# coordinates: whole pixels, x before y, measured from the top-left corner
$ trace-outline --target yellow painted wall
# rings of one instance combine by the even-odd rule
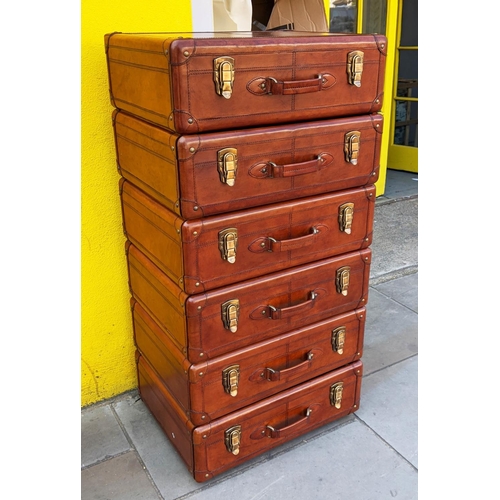
[[[129,32],[152,31],[191,31],[191,0],[82,0],[81,11],[81,230],[81,407],[109,398],[136,387],[136,379],[128,284],[118,185],[119,177],[116,166],[111,115],[113,109],[110,103],[103,34],[115,31]]]

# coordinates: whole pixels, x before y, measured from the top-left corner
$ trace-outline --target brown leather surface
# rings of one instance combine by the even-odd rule
[[[123,181],[121,188],[124,228],[127,238],[188,294],[198,293],[313,261],[368,247],[372,241],[375,194],[374,185],[332,193],[221,215],[185,221],[151,198],[128,181]],[[222,257],[219,245],[219,232],[229,228],[236,228],[238,235],[236,259],[233,264]],[[348,202],[354,203],[354,215],[351,234],[341,231],[339,224],[339,207]]]
[[[383,119],[379,114],[357,116],[277,126],[180,136],[121,111],[115,110],[113,119],[119,172],[125,178],[172,211],[186,219],[190,219],[238,210],[375,183],[379,174],[379,161]],[[235,184],[231,186],[221,182],[217,167],[217,152],[226,148],[236,148],[238,160]],[[351,131],[360,131],[360,148],[356,166],[346,160],[344,150],[345,134]]]
[[[185,356],[193,363],[223,355],[273,337],[365,306],[368,299],[369,277],[371,252],[369,248],[314,262],[199,294],[187,295],[178,287],[134,245],[128,246],[129,281],[132,295],[168,335]],[[227,301],[237,299],[241,302],[237,332],[231,332],[225,328],[221,318],[221,305]],[[313,291],[316,296],[307,314],[292,315],[279,319],[272,319],[272,309],[286,308],[309,300]],[[342,266],[351,266],[350,281],[347,296],[339,293],[336,286],[336,273]]]
[[[269,31],[263,32],[184,33],[114,33],[105,35],[105,42],[111,102],[116,108],[125,110],[146,120],[182,134],[234,129],[335,117],[374,113],[382,108],[384,71],[386,59],[387,41],[383,35],[296,32],[292,31]],[[214,59],[222,56],[234,58],[234,83],[231,97],[227,99],[216,93],[214,82]],[[362,78],[360,88],[349,84],[346,69],[348,53],[355,50],[363,51],[364,57]]]
[[[204,425],[192,428],[189,424],[155,371],[142,355],[138,360],[138,377],[140,390],[143,401],[155,417],[169,439],[188,465],[196,481],[203,482],[258,455],[325,424],[341,418],[357,410],[359,406],[363,364],[358,361],[293,387]],[[238,455],[229,452],[225,444],[225,431],[235,425],[241,425],[241,443]],[[330,393],[331,385],[343,382],[343,391],[341,405],[338,409],[330,403]],[[189,433],[181,430],[183,426],[188,428]]]
[[[140,304],[135,302],[133,306],[133,320],[136,345],[140,352],[155,369],[161,379],[184,412],[194,425],[201,425],[297,384],[359,359],[362,354],[366,310],[362,308],[292,331],[212,359],[191,364],[163,330],[156,323]],[[225,391],[222,382],[222,370],[238,364],[239,380],[236,396],[232,396]],[[340,327],[345,329],[345,343],[342,355],[332,348],[332,331]]]

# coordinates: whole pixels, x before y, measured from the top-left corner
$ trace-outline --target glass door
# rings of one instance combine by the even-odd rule
[[[388,152],[387,168],[418,173],[418,0],[399,0],[399,19],[397,32],[395,62],[395,71],[396,79],[393,94],[393,100],[390,132],[391,136]]]

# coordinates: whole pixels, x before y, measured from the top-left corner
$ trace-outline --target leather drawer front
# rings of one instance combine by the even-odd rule
[[[181,219],[125,180],[122,184],[122,202],[124,225],[127,238],[188,294],[194,294],[329,257],[368,247],[372,242],[375,189],[373,185],[286,202],[228,214],[187,221]],[[352,222],[348,231],[340,222],[347,204],[352,204]],[[225,244],[226,233],[233,239]]]
[[[143,401],[155,417],[171,442],[181,455],[196,480],[202,482],[288,441],[305,434],[316,428],[343,417],[359,409],[362,373],[362,362],[358,361],[303,383],[213,421],[209,424],[193,427],[179,409],[168,390],[161,381],[156,372],[143,356],[139,356],[138,363],[139,388]],[[233,453],[227,443],[228,430],[239,428],[239,439],[233,441],[236,445],[237,453]],[[332,394],[340,395],[335,389],[341,386],[340,399],[335,399]]]
[[[362,354],[366,310],[363,308],[313,324],[213,359],[192,364],[188,361],[146,311],[136,302],[133,309],[135,340],[138,350],[155,369],[158,375],[189,419],[196,425],[201,425],[293,386],[359,359]],[[231,374],[237,377],[236,383],[231,385]],[[339,349],[339,334],[345,340]]]
[[[223,213],[375,183],[378,179],[381,136],[383,129],[383,115],[375,114],[260,128],[180,136],[121,111],[115,110],[113,119],[118,167],[121,175],[164,206],[188,220]],[[230,183],[221,173],[232,172],[234,168],[234,182]],[[230,163],[221,160],[228,151],[234,152]]]
[[[129,245],[128,252],[129,280],[132,295],[170,337],[177,347],[193,363],[214,358],[331,317],[357,309],[366,305],[368,297],[371,252],[369,248],[326,259],[200,294],[186,295],[170,279],[133,245]],[[232,331],[223,321],[223,310],[228,301],[238,301],[239,313],[236,330]],[[348,288],[344,295],[338,289],[338,276],[344,268],[349,268]]]
[[[115,33],[105,37],[111,102],[115,107],[181,134],[203,133],[211,131],[237,129],[342,116],[367,114],[379,111],[382,106],[387,39],[382,35],[275,32],[263,32],[211,34],[191,34],[182,38],[162,33],[140,34]],[[349,60],[355,52],[363,58],[358,64]],[[225,58],[228,70],[221,73],[220,58]],[[360,78],[356,85],[349,75]],[[229,77],[227,82],[219,80]]]

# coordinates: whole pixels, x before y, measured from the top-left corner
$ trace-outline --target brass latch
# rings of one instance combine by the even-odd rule
[[[332,336],[331,340],[332,346],[333,351],[339,353],[337,354],[342,355],[344,351],[345,338],[346,334],[346,326],[342,326],[337,328],[332,331]]]
[[[225,392],[233,397],[237,396],[237,391],[238,387],[240,371],[239,370],[239,365],[233,365],[226,368],[222,371],[222,382]]]
[[[357,166],[360,147],[360,131],[352,131],[345,134],[344,147],[345,157],[345,161]]]
[[[219,251],[220,249],[222,259],[227,261],[232,264],[236,261],[237,240],[238,240],[236,228],[229,228],[219,232],[218,236],[219,246]]]
[[[342,398],[343,390],[343,382],[339,382],[337,383],[332,385],[330,389],[330,401],[331,405],[338,409],[342,408],[341,407]]]
[[[229,330],[233,333],[237,331],[237,327],[240,309],[239,299],[234,299],[225,302],[221,305],[222,321],[224,325],[225,329]]]
[[[344,204],[339,207],[339,213],[338,218],[340,231],[351,235],[351,230],[352,226],[354,210],[354,203],[349,202]]]
[[[228,451],[234,455],[238,455],[240,450],[241,438],[241,425],[235,425],[225,431],[225,444]]]
[[[237,149],[233,148],[225,148],[217,152],[217,160],[218,170],[221,182],[226,184],[230,186],[234,186],[236,177],[238,157],[237,159]]]
[[[227,57],[221,57],[214,59],[214,75],[215,89],[217,94],[222,96],[227,99],[231,97],[233,89],[234,75],[234,59],[226,56]]]
[[[345,266],[337,270],[336,277],[336,286],[337,292],[347,297],[348,292],[350,273],[350,266]]]
[[[347,64],[347,68],[348,80],[349,84],[357,87],[361,87],[361,77],[363,69],[363,63],[364,53],[361,51],[353,51],[348,54]]]

